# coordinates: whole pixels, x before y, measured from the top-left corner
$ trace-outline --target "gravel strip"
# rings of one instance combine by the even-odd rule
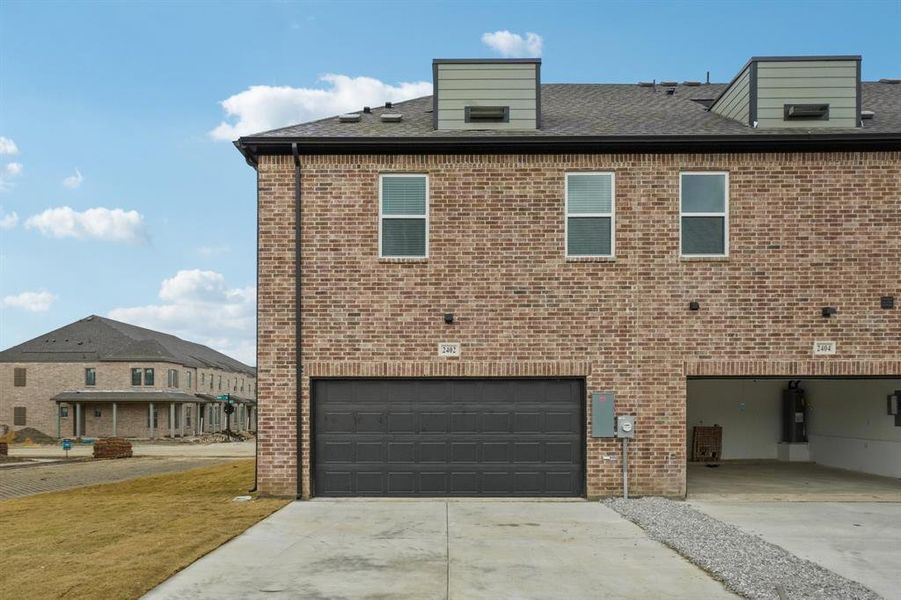
[[[684,503],[660,498],[643,498],[634,500],[614,499],[605,500],[605,504],[644,529],[651,538],[667,545],[723,583],[728,590],[751,599],[781,600],[808,599],[845,600],[870,599],[877,600],[881,597],[859,583],[844,578],[816,564],[793,555],[782,548],[696,510]]]

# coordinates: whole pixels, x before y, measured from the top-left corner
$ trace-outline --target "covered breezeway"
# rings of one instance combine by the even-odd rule
[[[689,499],[768,501],[852,501],[901,502],[901,416],[894,414],[890,396],[901,393],[901,377],[694,377],[687,380],[687,491]]]

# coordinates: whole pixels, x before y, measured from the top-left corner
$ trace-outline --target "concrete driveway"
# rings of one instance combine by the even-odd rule
[[[469,598],[733,598],[720,584],[664,546],[648,539],[644,532],[599,503],[582,501],[372,500],[319,500],[293,503],[179,573],[145,596],[151,599],[210,598],[407,598],[412,599]]]
[[[839,502],[759,502],[691,501],[692,506],[719,520],[732,524],[767,541],[780,546],[799,557],[818,564],[840,575],[863,584],[887,599],[901,600],[901,589],[898,584],[901,579],[901,503]]]

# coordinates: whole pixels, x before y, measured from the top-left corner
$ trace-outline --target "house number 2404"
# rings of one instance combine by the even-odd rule
[[[832,341],[815,341],[813,347],[813,353],[815,356],[824,355],[834,355],[836,352],[836,342]]]

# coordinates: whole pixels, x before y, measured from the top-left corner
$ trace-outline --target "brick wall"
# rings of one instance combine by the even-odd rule
[[[163,362],[86,362],[82,363],[0,363],[0,424],[7,424],[14,430],[22,427],[13,425],[13,407],[26,406],[27,425],[55,437],[57,428],[56,405],[51,399],[62,391],[91,390],[136,390],[147,391],[177,389],[189,393],[219,394],[232,393],[249,398],[257,396],[250,386],[255,383],[255,378],[216,369],[201,369]],[[147,405],[143,403],[126,409],[121,403],[117,409],[118,434],[123,436],[146,437],[148,433],[146,426]],[[107,404],[98,420],[93,415],[93,405],[84,404],[86,435],[95,436],[111,433],[111,406]],[[154,368],[154,386],[131,386],[131,368]],[[61,419],[62,436],[72,436],[75,408],[70,408],[69,417]],[[26,387],[16,387],[13,380],[15,368],[26,368]],[[159,404],[160,426],[168,429],[168,404]],[[96,386],[85,386],[85,369],[90,367],[96,369]],[[178,371],[178,388],[167,386],[167,373],[170,368]],[[188,386],[187,371],[192,373],[190,390]],[[243,380],[245,392],[239,391]],[[222,381],[221,390],[218,382],[221,375]]]
[[[588,391],[615,390],[618,412],[637,415],[630,474],[634,493],[682,496],[685,490],[685,408],[687,375],[901,374],[901,310],[880,310],[880,295],[901,295],[901,153],[826,153],[820,154],[479,156],[303,156],[304,263],[303,282],[303,494],[309,496],[309,378],[340,376],[469,376],[584,375]],[[259,307],[260,487],[267,494],[296,494],[296,423],[294,367],[294,183],[291,157],[263,157],[259,167]],[[564,173],[581,170],[607,170],[616,172],[616,259],[564,259]],[[717,170],[730,172],[730,257],[687,260],[679,256],[679,171]],[[378,259],[378,174],[387,172],[426,173],[430,176],[429,260]],[[618,442],[589,439],[587,451],[588,496],[617,494],[620,484]],[[440,341],[461,341],[461,359],[438,359],[435,345]],[[813,359],[812,342],[827,339],[839,343],[836,356]],[[839,307],[837,318],[822,319],[820,309],[827,305]],[[442,313],[454,312],[457,323],[444,325]],[[688,311],[688,302],[699,301],[700,311]]]

